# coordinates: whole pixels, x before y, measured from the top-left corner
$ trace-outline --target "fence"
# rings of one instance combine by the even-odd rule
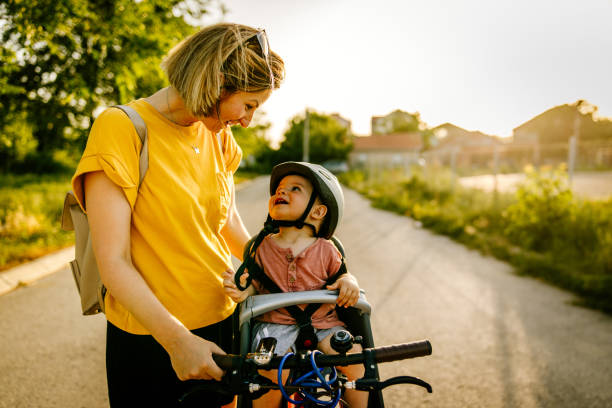
[[[569,183],[575,192],[585,197],[598,198],[606,198],[612,194],[612,141],[601,142],[574,141],[569,143],[549,144],[501,144],[482,146],[469,145],[438,148],[418,154],[414,152],[407,154],[398,151],[392,152],[377,152],[373,154],[359,153],[359,159],[351,160],[351,168],[367,170],[369,177],[386,178],[390,169],[396,175],[410,176],[416,167],[426,179],[439,176],[441,171],[449,176],[453,186],[458,180],[461,185],[493,191],[512,191],[524,178],[523,170],[528,166],[541,169],[554,169],[564,163],[567,167]]]
[[[612,169],[612,142],[576,142],[572,138],[569,143],[547,144],[502,144],[483,146],[459,146],[433,150],[422,153],[426,166],[448,167],[460,175],[509,173],[520,172],[528,165],[536,167],[549,166],[555,167],[563,163],[567,164],[570,175],[575,170],[595,170]]]

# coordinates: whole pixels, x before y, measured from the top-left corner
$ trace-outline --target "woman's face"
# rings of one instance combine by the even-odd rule
[[[245,92],[239,91],[229,94],[222,93],[219,104],[218,111],[215,110],[210,117],[205,117],[203,121],[209,130],[217,132],[228,126],[238,125],[247,128],[252,119],[254,112],[267,100],[271,93],[271,89],[258,92]]]

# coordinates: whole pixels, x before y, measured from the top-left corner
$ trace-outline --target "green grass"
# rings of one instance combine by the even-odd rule
[[[580,303],[612,314],[612,201],[583,201],[575,198],[567,185],[565,173],[561,169],[555,172],[542,173],[530,172],[524,184],[513,194],[497,194],[459,187],[448,173],[428,174],[427,180],[419,172],[409,179],[390,172],[370,178],[365,173],[353,172],[342,176],[343,183],[355,189],[370,199],[373,206],[409,216],[422,223],[424,227],[448,236],[468,246],[497,257],[514,265],[518,273],[535,277],[569,290],[580,296]]]
[[[74,238],[73,233],[60,230],[60,219],[64,197],[66,193],[70,188],[70,175],[63,174],[46,176],[32,175],[0,175],[0,271],[36,258],[61,248],[71,245]]]

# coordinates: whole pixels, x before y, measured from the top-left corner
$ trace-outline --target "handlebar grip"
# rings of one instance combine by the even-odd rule
[[[376,361],[380,363],[425,356],[432,354],[432,348],[431,344],[428,340],[416,341],[418,342],[400,344],[387,346],[378,347],[373,349]]]
[[[421,341],[385,346],[369,349],[373,352],[375,361],[380,363],[425,356],[432,354],[432,348],[431,343],[426,339]],[[315,357],[316,362],[320,366],[350,365],[364,363],[364,353],[355,353],[344,355],[328,355],[320,354]],[[239,368],[244,364],[245,358],[240,355],[219,355],[213,354],[213,358],[216,364],[224,370],[229,370]],[[297,359],[291,358],[285,362],[285,368],[292,368],[302,364]],[[272,361],[269,367],[274,368],[278,367],[281,360],[281,356],[275,356]]]
[[[237,368],[241,366],[244,359],[241,355],[225,355],[213,354],[213,358],[215,362],[221,369],[226,370]]]

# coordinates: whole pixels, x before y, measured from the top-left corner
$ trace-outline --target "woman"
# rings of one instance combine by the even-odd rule
[[[142,184],[138,189],[140,140],[128,117],[117,109],[107,109],[94,121],[85,151],[72,181],[75,194],[88,215],[93,245],[103,283],[108,290],[105,300],[107,322],[107,379],[111,406],[173,406],[185,390],[185,379],[220,379],[223,373],[212,359],[212,353],[224,354],[223,348],[229,349],[231,330],[230,318],[236,304],[223,294],[222,273],[231,268],[231,254],[241,258],[243,247],[249,237],[235,206],[233,176],[241,158],[241,152],[232,136],[229,125],[248,126],[256,109],[262,105],[283,79],[285,65],[280,57],[269,50],[265,31],[241,25],[224,23],[205,28],[184,40],[168,53],[162,64],[171,85],[150,96],[129,103],[145,121],[148,130],[149,166]],[[208,406],[222,405],[211,397],[207,397]]]

